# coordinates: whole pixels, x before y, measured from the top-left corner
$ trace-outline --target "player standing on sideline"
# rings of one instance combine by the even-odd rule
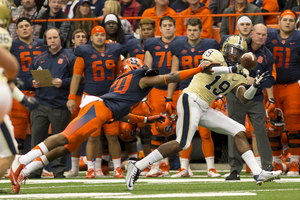
[[[80,144],[78,148],[71,153],[71,168],[69,172],[65,175],[67,179],[68,178],[75,177],[79,177],[79,161],[81,154],[82,149]],[[77,46],[82,45],[87,43],[88,34],[82,29],[77,29],[73,32],[72,37],[72,42],[74,46],[70,49],[66,49],[74,53]],[[71,121],[75,118],[76,118],[78,114],[80,109],[79,106],[81,102],[83,92],[84,88],[84,84],[83,81],[81,81],[77,92],[75,96],[75,107],[72,112],[71,115]]]
[[[186,24],[187,40],[177,40],[173,42],[171,52],[173,56],[172,63],[172,67],[171,72],[175,71],[194,68],[198,67],[202,59],[202,54],[208,49],[219,49],[219,44],[216,40],[212,39],[202,39],[200,36],[202,32],[202,21],[197,18],[189,18]],[[217,177],[221,175],[217,173],[214,167],[214,144],[212,139],[210,130],[199,126],[198,128],[200,136],[202,140],[202,149],[207,165],[207,173],[209,177]],[[192,144],[187,150],[181,151],[180,160],[180,167],[179,172],[170,177],[182,177],[189,176],[189,161],[192,150]],[[177,83],[172,83],[168,85],[168,93],[167,98],[168,102],[172,102],[172,96],[177,86]],[[192,79],[192,77],[184,81],[179,82],[179,94],[188,86]],[[172,113],[172,106],[167,102],[167,112]]]
[[[133,190],[134,183],[138,178],[141,171],[153,163],[189,147],[198,125],[202,126],[218,133],[234,136],[235,145],[241,156],[249,166],[253,173],[256,184],[260,185],[264,182],[272,180],[279,175],[282,171],[270,172],[261,169],[257,163],[248,143],[245,134],[245,127],[218,111],[210,107],[213,101],[217,98],[219,94],[225,94],[234,89],[241,102],[245,103],[252,99],[256,91],[264,80],[264,74],[256,76],[254,83],[248,90],[245,89],[246,79],[243,75],[239,74],[209,75],[201,73],[194,76],[190,84],[183,92],[178,100],[177,108],[178,116],[176,130],[177,138],[160,146],[154,151],[143,159],[137,162],[129,161],[128,166],[128,171],[126,177],[126,184],[129,191]],[[223,43],[228,47],[225,52],[230,60],[237,62],[246,50],[246,43],[240,36],[231,36]],[[223,56],[218,50],[210,49],[203,53],[203,63],[214,62],[227,66]],[[232,37],[236,37],[236,43],[226,44]],[[226,70],[230,72],[233,68],[229,66]]]
[[[295,12],[289,10],[285,10],[280,15],[280,22],[279,20],[280,29],[268,29],[268,37],[266,43],[266,45],[273,54],[275,63],[277,76],[274,87],[274,95],[275,103],[283,112],[285,123],[285,130],[286,132],[291,155],[290,167],[287,176],[294,176],[299,175],[299,166],[298,166],[300,155],[300,120],[299,122],[300,114],[300,92],[299,88],[300,72],[299,62],[300,54],[300,48],[299,44],[300,32],[295,30],[296,16]],[[273,144],[276,143],[276,148],[272,148],[273,160],[278,164],[282,164],[281,158],[282,152],[281,137],[276,138],[278,139],[273,138]]]
[[[106,30],[101,26],[95,26],[91,32],[91,36],[92,44],[88,44],[79,46],[75,49],[75,54],[78,56],[74,66],[74,71],[71,83],[70,90],[69,99],[67,103],[68,109],[72,112],[75,107],[75,103],[74,99],[77,92],[79,84],[81,80],[84,71],[85,79],[84,94],[83,98],[86,99],[94,98],[95,96],[99,97],[108,92],[111,85],[120,72],[121,59],[120,56],[122,52],[122,46],[118,43],[112,43],[106,44]],[[109,149],[114,165],[114,177],[120,178],[124,178],[123,171],[121,168],[121,148],[118,140],[119,126],[119,122],[113,122],[115,123],[103,125],[104,130],[108,141]],[[95,166],[93,161],[99,153],[94,149],[98,149],[102,146],[99,144],[101,131],[99,130],[93,133],[88,139],[86,151],[88,171],[87,170],[86,178],[95,178],[97,172],[98,176],[103,176],[102,170],[95,172]],[[74,151],[76,149],[72,149],[70,152]]]
[[[16,25],[16,32],[19,38],[12,41],[12,47],[10,51],[17,59],[21,67],[17,77],[25,84],[19,88],[22,89],[23,96],[25,95],[33,99],[34,95],[34,91],[32,90],[32,86],[27,84],[26,74],[29,70],[29,67],[33,59],[47,49],[43,44],[43,39],[33,39],[33,29],[30,18],[22,17],[17,20]],[[31,106],[27,106],[27,110],[21,103],[19,103],[21,99],[13,99],[13,106],[9,115],[10,115],[11,120],[14,127],[14,131],[15,137],[18,143],[19,154],[21,154],[24,146],[24,141],[26,137],[27,131],[29,126],[31,131],[30,111],[39,105],[34,104],[35,101],[29,101],[33,103]]]
[[[159,69],[159,74],[162,75],[170,73],[171,69],[172,56],[171,55],[172,44],[175,39],[182,38],[180,37],[175,37],[175,19],[169,16],[163,16],[160,21],[160,26],[159,28],[163,36],[159,38],[151,38],[147,39],[144,45],[145,50],[145,54],[144,61],[147,66],[152,69]],[[152,116],[160,113],[166,111],[166,101],[168,85],[164,85],[162,86],[155,86],[149,94],[148,96],[150,104]],[[169,168],[167,158],[159,162],[155,163],[151,166],[151,170],[147,173],[146,177],[158,177],[169,176]],[[155,150],[160,145],[167,139],[163,136],[156,130],[155,124],[151,124],[151,131],[152,135],[151,140],[151,151]],[[171,103],[174,109],[176,107],[176,102],[178,95],[178,90],[176,90],[173,95],[172,99],[176,101]]]
[[[81,104],[81,110],[79,114],[68,126],[62,133],[51,136],[39,144],[28,153],[20,157],[17,163],[13,164],[11,168],[11,177],[16,181],[12,183],[12,189],[14,193],[19,193],[21,182],[33,171],[46,165],[56,158],[70,153],[70,149],[75,149],[95,131],[100,128],[103,124],[118,120],[133,123],[152,123],[156,121],[164,120],[164,116],[156,115],[147,117],[129,114],[131,107],[142,100],[151,90],[154,85],[166,85],[172,82],[178,82],[186,79],[200,72],[208,73],[210,65],[163,75],[153,75],[153,70],[149,69],[142,61],[136,58],[129,58],[130,64],[123,66],[120,71],[124,73],[115,80],[109,92],[100,98],[94,96],[90,98],[85,98]],[[124,62],[128,62],[126,59]]]

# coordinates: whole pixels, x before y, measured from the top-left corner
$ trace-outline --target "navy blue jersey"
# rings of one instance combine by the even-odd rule
[[[292,83],[300,80],[300,45],[299,41],[300,37],[300,32],[296,30],[291,34],[288,38],[284,39],[279,35],[279,29],[272,29],[268,28],[268,35],[266,43],[265,43],[267,47],[273,54],[277,74],[276,83],[279,84]]]
[[[172,47],[172,43],[174,43],[174,41],[182,39],[186,39],[186,37],[175,37],[169,44],[165,44],[161,39],[162,38],[150,38],[145,41],[144,47],[145,51],[150,51],[148,52],[152,55],[153,61],[152,68],[155,69],[159,69],[159,74],[162,75],[170,73],[171,71],[172,54],[171,51]],[[155,88],[163,90],[167,90],[168,86],[164,85],[165,86],[155,86]]]
[[[50,107],[54,109],[63,109],[67,110],[66,102],[68,101],[69,89],[73,73],[73,68],[76,58],[74,54],[64,49],[62,49],[54,55],[48,50],[43,52],[39,55],[35,57],[30,66],[30,70],[45,69],[49,69],[50,72],[53,78],[58,78],[62,80],[62,85],[60,88],[52,87],[40,87],[35,89],[35,97],[39,102],[41,104]],[[33,78],[29,70],[27,74],[27,78],[28,84],[32,84]]]
[[[116,71],[118,62],[120,58],[122,51],[122,46],[118,43],[110,43],[106,45],[105,51],[102,53],[96,50],[93,46],[89,44],[83,45],[78,46],[75,50],[75,55],[84,59],[85,64],[84,68],[85,84],[84,92],[89,95],[100,96],[108,92],[111,85],[115,81],[116,76],[119,72]]]
[[[113,117],[115,121],[121,119],[125,116],[130,112],[131,108],[134,104],[138,103],[151,91],[152,87],[149,87],[144,89],[140,88],[139,83],[140,79],[145,76],[146,69],[140,68],[142,69],[137,69],[129,72],[118,77],[112,85],[108,93],[101,96],[105,104],[113,113]]]
[[[133,39],[129,40],[126,44],[126,48],[131,58],[132,57],[136,57],[142,60],[144,60],[144,53],[145,55],[144,47],[142,43],[142,39]]]
[[[18,76],[19,79],[24,82],[24,86],[23,86],[22,90],[32,90],[32,84],[28,85],[26,79],[26,74],[29,70],[29,67],[33,59],[38,55],[47,50],[47,49],[48,48],[43,45],[43,40],[41,39],[34,39],[32,43],[28,44],[23,42],[18,39],[14,40],[13,39],[12,46],[10,52],[16,57],[20,65],[20,68]]]
[[[272,74],[274,62],[273,56],[269,49],[264,45],[259,49],[255,51],[254,52],[250,44],[248,44],[247,50],[248,52],[252,52],[257,58],[258,63],[256,67],[254,69],[250,70],[249,71],[249,76],[255,78],[256,76],[257,71],[260,70],[260,73],[263,73],[267,71],[270,76],[267,76],[265,81],[261,83],[260,88],[258,88],[255,95],[252,100],[262,100],[264,99],[264,95],[262,91],[265,88],[270,88],[275,82],[275,80]],[[251,85],[246,85],[246,89],[248,89],[250,86]]]
[[[193,47],[188,43],[188,40],[184,39],[186,40],[177,40],[173,42],[171,51],[172,55],[176,55],[178,57],[179,61],[179,70],[183,70],[190,69],[197,67],[200,63],[202,59],[202,55],[206,50],[211,49],[218,49],[219,47],[219,43],[214,39],[201,39],[200,43]],[[193,77],[191,77],[179,83],[179,89],[182,90],[186,88],[189,84]]]

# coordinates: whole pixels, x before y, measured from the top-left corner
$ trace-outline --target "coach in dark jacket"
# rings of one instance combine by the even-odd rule
[[[62,48],[61,43],[62,34],[60,32],[58,28],[50,28],[45,32],[44,41],[48,48],[48,50],[43,52],[34,59],[29,68],[30,68],[27,77],[28,82],[35,88],[35,97],[39,102],[40,104],[38,108],[31,112],[32,138],[32,148],[44,140],[48,137],[48,130],[51,122],[52,134],[56,134],[62,132],[66,127],[70,121],[70,116],[71,114],[66,105],[68,98],[70,84],[72,77],[74,64],[76,57],[74,54]],[[53,77],[52,82],[53,86],[45,87],[39,82],[32,77],[30,71],[33,70],[45,70],[48,69]],[[51,168],[55,178],[64,178],[63,174],[66,169],[65,163],[67,158],[63,157],[55,160]],[[41,169],[29,175],[32,178],[37,178],[41,177]]]

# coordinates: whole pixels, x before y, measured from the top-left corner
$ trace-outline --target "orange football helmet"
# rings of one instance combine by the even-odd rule
[[[128,58],[123,61],[120,68],[121,73],[126,73],[133,70],[141,68],[146,66],[143,61],[138,58],[134,57],[130,57],[132,58]]]
[[[119,125],[119,138],[123,140],[124,141],[128,142],[133,140],[134,138],[135,140],[136,134],[136,128],[137,128],[136,124],[133,124],[124,122],[120,122]]]
[[[266,126],[269,138],[270,137],[276,137],[281,136],[284,130],[285,121],[284,123],[283,113],[282,110],[278,108],[275,108],[273,112],[269,113],[267,109],[266,110]],[[272,116],[269,116],[270,115]]]
[[[159,134],[166,137],[172,135],[174,132],[175,134],[175,122],[177,119],[177,115],[175,114],[170,115],[170,114],[166,112],[163,112],[159,114],[165,117],[165,122],[155,122],[155,127]]]

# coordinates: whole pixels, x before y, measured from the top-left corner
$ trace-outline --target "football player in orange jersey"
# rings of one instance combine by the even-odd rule
[[[298,166],[300,155],[300,120],[299,122],[300,114],[300,92],[299,88],[300,72],[299,64],[300,50],[299,40],[300,36],[300,31],[295,30],[295,26],[297,17],[296,13],[290,10],[285,10],[280,15],[280,22],[279,20],[280,29],[268,29],[268,37],[266,43],[266,47],[272,52],[274,57],[277,75],[276,81],[274,85],[274,98],[276,106],[282,110],[283,112],[285,123],[285,130],[287,134],[288,144],[290,148],[291,158],[291,162],[289,170],[287,174],[289,176],[299,176],[299,166]],[[280,158],[282,153],[282,149],[279,150],[273,149],[273,161],[280,163]]]
[[[82,151],[81,144],[75,151],[71,153],[71,168],[69,172],[65,174],[66,178],[77,177],[79,176],[79,164],[81,152]],[[73,48],[68,50],[75,52],[76,47],[87,43],[88,34],[82,29],[77,29],[73,32],[72,37]],[[75,118],[76,118],[78,114],[80,109],[79,106],[81,102],[84,87],[83,80],[82,82],[81,80],[80,85],[75,97],[75,107],[72,112],[71,117],[71,121]]]
[[[144,62],[147,66],[152,69],[159,69],[159,74],[161,75],[170,73],[171,69],[172,56],[171,55],[172,43],[182,37],[175,37],[175,19],[169,16],[163,16],[160,21],[160,26],[159,28],[162,33],[162,37],[158,38],[148,38],[144,44],[145,52]],[[166,111],[166,103],[167,91],[168,87],[165,85],[161,86],[155,86],[149,94],[148,96],[150,104],[151,110],[151,114],[159,114],[162,112]],[[167,158],[161,161],[154,163],[150,170],[146,176],[149,177],[165,176],[169,176],[169,168]],[[154,150],[165,141],[165,137],[159,134],[154,124],[152,124],[151,127],[152,138],[151,139],[151,150]],[[173,95],[172,99],[175,100],[172,103],[173,108],[176,108],[176,102],[178,95],[179,90],[176,90]]]
[[[73,94],[76,94],[83,72],[85,76],[85,83],[83,99],[90,98],[96,96],[100,96],[108,92],[111,85],[117,76],[119,75],[121,60],[120,56],[122,51],[121,45],[117,43],[112,43],[106,44],[106,30],[101,26],[97,26],[92,29],[91,36],[92,44],[80,45],[75,50],[75,54],[78,56],[74,66],[74,72],[71,84],[69,100],[67,104],[70,111],[72,111],[75,105]],[[114,176],[119,178],[124,177],[121,168],[121,149],[118,140],[118,135],[119,125],[117,121],[111,124],[107,124],[103,126],[109,146],[109,151],[112,157],[114,164]],[[87,151],[86,149],[88,172],[87,170],[86,178],[95,178],[96,173],[100,176],[104,176],[100,169],[99,173],[95,172],[95,164],[93,161],[98,154],[97,148],[101,147],[100,143],[100,131],[94,133],[88,138]]]

